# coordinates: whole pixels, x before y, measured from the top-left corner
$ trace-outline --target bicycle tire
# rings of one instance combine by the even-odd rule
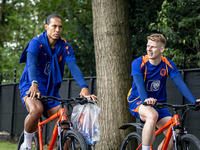
[[[142,142],[141,134],[136,132],[132,132],[126,136],[121,146],[121,149],[119,150],[133,150],[137,148]],[[139,150],[142,150],[142,147],[140,147]]]
[[[39,150],[39,137],[38,133],[35,132],[32,139],[32,150]],[[24,132],[22,132],[20,136],[18,141],[18,145],[17,150],[20,150],[20,147],[24,141]]]
[[[68,150],[87,150],[87,145],[84,138],[82,134],[76,130],[69,130],[63,135],[62,146],[66,145],[64,144],[66,143],[68,147]]]
[[[178,150],[200,150],[200,143],[199,139],[195,136],[190,134],[184,134],[186,135],[182,135],[180,138],[180,141],[178,143]]]

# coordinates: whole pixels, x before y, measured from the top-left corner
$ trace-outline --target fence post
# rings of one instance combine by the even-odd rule
[[[183,69],[185,69],[185,65],[186,57],[186,51],[187,49],[185,47],[184,52],[184,60],[183,65]]]
[[[93,79],[94,78],[90,77],[90,92],[89,90],[90,94],[93,94]]]
[[[13,89],[13,98],[12,109],[12,113],[11,117],[12,115],[11,122],[11,133],[10,134],[12,140],[13,137],[13,130],[14,124],[13,126],[14,122],[14,112],[15,100],[15,96],[16,82],[16,66],[14,69],[14,76]]]

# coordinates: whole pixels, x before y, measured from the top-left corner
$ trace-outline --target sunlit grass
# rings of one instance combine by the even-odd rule
[[[12,142],[8,141],[0,141],[0,149],[3,150],[17,150],[17,143]]]

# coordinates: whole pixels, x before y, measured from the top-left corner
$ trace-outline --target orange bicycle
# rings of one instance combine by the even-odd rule
[[[162,146],[162,150],[166,150],[171,137],[172,135],[173,137],[174,146],[173,150],[200,150],[200,143],[199,139],[195,136],[191,134],[188,134],[184,126],[183,127],[181,123],[184,119],[186,112],[190,109],[196,110],[200,110],[200,105],[191,104],[179,105],[174,105],[166,103],[156,103],[153,107],[160,109],[164,107],[169,107],[173,108],[173,116],[171,120],[170,120],[154,133],[157,136],[162,133],[162,132],[168,128],[169,128]],[[139,123],[128,123],[123,125],[118,129],[122,129],[125,130],[131,126],[135,126],[139,131],[140,132],[132,132],[126,136],[121,146],[121,150],[134,150],[134,149],[138,150],[142,150],[142,139],[141,135],[143,127],[143,125]],[[183,113],[181,117],[180,118],[177,111],[180,109],[184,109]],[[176,129],[180,129],[178,133],[177,134]],[[153,150],[153,146],[151,146],[151,150]],[[143,104],[146,105],[145,101]]]
[[[84,138],[82,134],[76,130],[73,130],[73,126],[71,122],[70,122],[66,120],[70,120],[70,115],[67,114],[67,110],[65,109],[68,105],[72,107],[73,104],[77,104],[94,103],[94,102],[89,100],[86,98],[78,98],[64,99],[62,98],[60,99],[56,97],[50,96],[40,96],[42,97],[36,99],[40,100],[42,103],[51,100],[60,102],[60,108],[57,113],[48,118],[43,121],[41,117],[39,121],[38,122],[38,131],[35,132],[33,137],[32,144],[32,150],[43,150],[43,135],[42,137],[43,130],[43,126],[48,123],[56,119],[57,119],[49,145],[47,149],[51,150],[55,149],[54,145],[56,144],[54,143],[59,143],[56,148],[56,149],[61,150],[65,149],[70,150],[86,150],[88,145],[86,143]],[[24,139],[24,133],[22,132],[19,139],[18,146],[17,150],[19,150],[22,143],[23,143]],[[64,126],[66,127],[61,129],[61,125],[66,125]],[[57,136],[58,138],[58,142],[56,142],[57,140]],[[66,107],[65,106],[66,103]]]

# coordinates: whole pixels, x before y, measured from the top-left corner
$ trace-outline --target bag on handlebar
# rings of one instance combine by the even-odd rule
[[[87,144],[92,145],[96,144],[96,142],[100,141],[100,130],[98,120],[98,114],[100,113],[100,109],[96,104],[86,103],[88,104],[80,105],[82,104],[77,104],[73,109],[71,117],[71,121],[74,129],[79,131],[84,137]]]

